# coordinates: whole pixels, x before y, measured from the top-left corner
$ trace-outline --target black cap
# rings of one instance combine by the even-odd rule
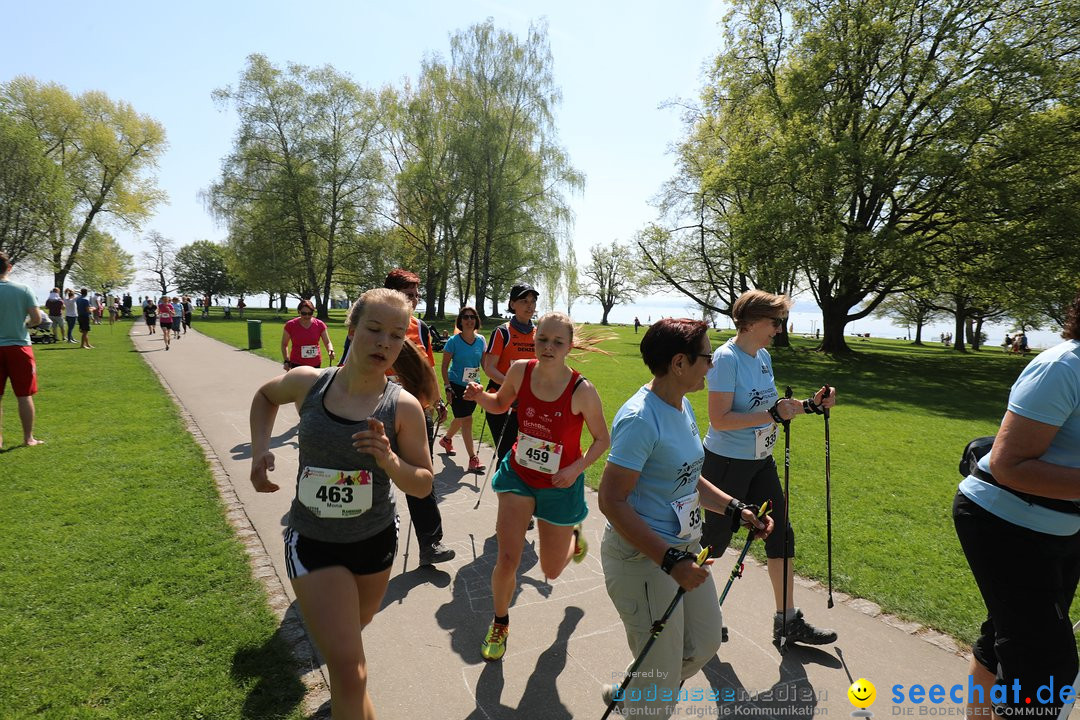
[[[539,295],[537,290],[530,285],[526,284],[521,284],[512,286],[509,297],[509,302],[512,303],[523,298],[530,293],[534,294],[538,299]]]

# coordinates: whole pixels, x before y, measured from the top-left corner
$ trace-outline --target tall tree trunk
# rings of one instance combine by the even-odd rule
[[[613,304],[602,304],[603,312],[601,321],[601,325],[605,326],[609,325],[608,318],[609,313],[613,306]]]
[[[819,351],[829,354],[847,354],[852,351],[847,344],[844,335],[847,319],[847,309],[836,303],[825,301],[821,306],[823,319],[822,341],[818,348]]]
[[[966,348],[964,338],[965,322],[967,311],[966,303],[961,299],[957,299],[956,306],[954,329],[954,340],[953,347],[956,352],[966,353]]]
[[[985,318],[979,317],[975,323],[971,338],[972,350],[978,352],[981,348],[982,341],[981,340],[983,323]]]
[[[912,344],[918,346],[922,346],[922,335],[923,323],[921,320],[916,323],[916,338]]]

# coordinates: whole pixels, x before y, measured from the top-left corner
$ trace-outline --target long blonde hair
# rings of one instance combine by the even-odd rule
[[[541,316],[536,323],[537,331],[544,322],[557,322],[563,325],[569,331],[572,350],[569,356],[575,359],[582,359],[586,353],[597,353],[610,356],[612,353],[599,347],[600,342],[615,339],[615,335],[609,331],[594,329],[584,330],[579,326],[575,325],[571,318],[565,313],[558,311],[550,311]]]

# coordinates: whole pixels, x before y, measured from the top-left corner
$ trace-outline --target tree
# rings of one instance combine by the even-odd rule
[[[731,237],[730,252],[715,255],[741,273],[763,250],[792,248],[801,280],[813,293],[824,315],[823,351],[845,353],[844,325],[872,313],[889,294],[912,286],[944,235],[971,218],[968,190],[978,183],[986,148],[1000,145],[1004,132],[1021,132],[1046,108],[1076,97],[1078,45],[1075,41],[1075,11],[1064,12],[1058,3],[1031,4],[996,0],[856,0],[823,4],[807,0],[738,0],[725,23],[725,49],[717,58],[683,152],[694,160],[702,196],[719,217],[700,214],[713,237]],[[1009,165],[997,167],[997,177],[1009,179]],[[1017,155],[1012,162],[1025,167],[1026,159]]]
[[[174,283],[174,275],[176,264],[176,253],[175,246],[172,240],[165,237],[158,231],[150,231],[143,242],[150,244],[150,249],[140,253],[141,269],[152,274],[152,279],[142,289],[153,290],[160,296],[166,296]]]
[[[926,288],[920,288],[893,295],[882,302],[874,312],[875,317],[892,319],[906,327],[915,325],[915,332],[914,345],[922,345],[922,330],[925,325],[940,317],[941,312],[934,296],[933,291]]]
[[[71,274],[76,284],[101,291],[107,297],[115,289],[127,286],[133,279],[136,271],[132,255],[123,250],[111,234],[92,228],[86,235],[82,249],[72,267]]]
[[[179,291],[185,293],[215,296],[227,293],[233,288],[228,271],[227,254],[223,246],[207,240],[200,240],[180,248],[176,254],[177,266],[175,280]]]
[[[0,111],[10,114],[33,129],[50,162],[59,167],[73,202],[73,210],[49,226],[48,262],[54,274],[54,285],[62,287],[77,258],[80,248],[90,231],[106,221],[136,229],[165,196],[157,187],[152,172],[166,145],[165,130],[156,120],[138,113],[127,103],[112,100],[102,92],[90,91],[75,97],[58,84],[41,84],[29,77],[21,76],[0,87]]]
[[[553,112],[562,95],[554,83],[551,54],[545,25],[531,26],[525,39],[496,30],[491,20],[452,35],[449,71],[461,129],[454,136],[453,150],[462,163],[460,181],[469,203],[463,219],[477,308],[483,316],[488,298],[496,315],[507,290],[515,281],[536,275],[541,267],[558,263],[558,239],[561,229],[568,227],[572,216],[562,192],[582,188],[585,178],[572,167],[564,150],[558,145]]]
[[[14,264],[25,260],[37,264],[44,257],[50,237],[50,229],[70,212],[71,197],[60,168],[46,157],[46,149],[29,125],[5,113],[0,113],[0,247]]]
[[[636,290],[631,249],[615,241],[611,245],[597,244],[590,249],[590,264],[586,266],[582,273],[587,280],[584,290],[584,296],[596,299],[603,309],[601,324],[608,325],[608,315],[616,303],[632,301]]]
[[[279,248],[281,243],[299,250],[297,271],[290,274],[291,290],[302,297],[314,297],[319,318],[327,320],[327,307],[340,247],[354,237],[374,211],[382,166],[376,143],[382,124],[376,96],[329,66],[313,69],[293,63],[280,70],[261,55],[251,55],[237,85],[214,91],[216,101],[234,106],[241,124],[232,153],[225,160],[222,178],[207,193],[215,213],[228,223],[239,261],[249,272],[261,267],[279,268],[279,260],[268,263],[258,254],[262,238],[273,236],[270,248]],[[286,263],[294,253],[274,253]],[[262,277],[260,285],[271,285],[275,279]]]

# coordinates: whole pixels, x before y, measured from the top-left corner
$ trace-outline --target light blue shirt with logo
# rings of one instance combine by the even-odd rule
[[[460,385],[466,384],[463,378],[463,372],[465,368],[481,368],[481,360],[486,344],[484,337],[477,333],[472,344],[465,341],[461,334],[454,335],[446,342],[443,351],[452,355],[451,361],[448,371],[448,376],[451,382]]]
[[[709,392],[720,392],[733,393],[732,411],[738,413],[750,413],[766,411],[775,403],[779,396],[775,386],[771,357],[765,349],[761,349],[754,355],[750,355],[736,345],[735,339],[731,338],[713,352],[713,365],[706,377]],[[710,426],[704,441],[704,447],[711,452],[724,457],[736,459],[758,459],[756,448],[755,430],[772,426],[771,422],[758,426],[718,432]]]
[[[681,411],[667,403],[644,386],[620,408],[613,421],[608,462],[641,474],[627,500],[651,528],[666,541],[674,545],[687,543],[700,537],[700,525],[694,537],[680,536],[680,522],[672,503],[696,492],[704,457],[698,426],[689,400],[684,397]]]
[[[1039,354],[1022,372],[1011,388],[1007,409],[1020,416],[1059,428],[1047,449],[1039,459],[1045,462],[1072,468],[1080,468],[1080,341],[1068,340]],[[962,493],[985,510],[1011,523],[1039,532],[1064,536],[1080,532],[1080,515],[1065,513],[1030,504],[1006,490],[969,475],[959,486]],[[979,460],[979,468],[989,474],[992,451]]]

